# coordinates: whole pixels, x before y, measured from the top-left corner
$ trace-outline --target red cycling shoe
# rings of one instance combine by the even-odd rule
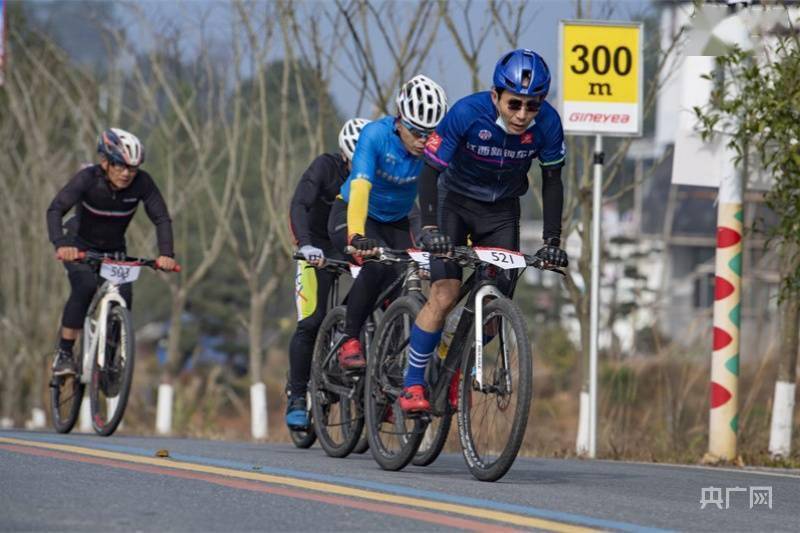
[[[420,413],[430,411],[430,404],[425,395],[425,390],[423,385],[412,385],[403,389],[403,393],[399,398],[399,404],[401,409],[406,413]]]
[[[338,359],[340,367],[345,370],[360,369],[366,367],[366,361],[364,357],[362,347],[360,341],[355,338],[349,338],[340,348],[338,354]]]

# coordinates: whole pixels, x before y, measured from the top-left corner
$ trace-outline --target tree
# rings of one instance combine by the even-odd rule
[[[717,60],[723,79],[712,92],[710,105],[705,108],[694,108],[701,123],[701,133],[705,141],[722,132],[728,137],[727,145],[737,153],[735,163],[748,165],[754,155],[758,165],[774,178],[774,185],[765,195],[766,204],[777,215],[777,224],[761,229],[767,233],[769,243],[778,246],[781,262],[781,282],[779,304],[781,308],[781,352],[774,398],[770,451],[775,456],[787,456],[790,451],[800,324],[800,125],[800,37],[796,33],[777,37],[774,47],[767,48],[764,55],[755,57],[737,47]]]
[[[44,222],[46,210],[55,193],[92,153],[100,121],[97,103],[98,86],[88,69],[77,66],[66,53],[34,24],[36,6],[10,4],[9,47],[6,82],[0,93],[0,137],[4,148],[0,153],[0,239],[4,243],[3,272],[0,282],[0,337],[3,341],[0,351],[0,382],[3,388],[2,415],[6,420],[19,419],[26,407],[42,410],[49,374],[48,360],[55,343],[67,284],[63,268],[54,258]]]

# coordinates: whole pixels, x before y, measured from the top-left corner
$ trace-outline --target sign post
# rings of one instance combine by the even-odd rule
[[[2,87],[4,83],[5,54],[6,46],[6,0],[0,0],[0,87]]]
[[[592,253],[589,368],[581,393],[578,439],[576,445],[577,453],[591,457],[596,457],[597,411],[597,370],[599,325],[600,233],[600,214],[602,203],[604,153],[602,149],[602,136],[641,136],[643,119],[643,63],[642,58],[643,22],[613,22],[574,20],[561,20],[559,29],[560,71],[559,93],[562,122],[566,134],[595,136],[593,168]]]

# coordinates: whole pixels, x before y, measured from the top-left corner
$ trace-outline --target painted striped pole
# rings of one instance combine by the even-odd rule
[[[733,165],[733,155],[726,151],[725,171],[720,182],[718,211],[715,290],[715,299],[713,311],[713,349],[711,374],[709,447],[707,461],[732,460],[736,457],[738,423],[738,386],[739,368],[742,255],[743,197],[741,175]]]

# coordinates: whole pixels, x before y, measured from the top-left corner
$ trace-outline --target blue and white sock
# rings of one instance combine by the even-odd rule
[[[409,362],[407,371],[404,381],[404,387],[409,387],[415,385],[423,385],[426,366],[431,357],[438,346],[442,333],[442,329],[435,332],[427,332],[418,327],[415,323],[411,331],[408,355]]]

